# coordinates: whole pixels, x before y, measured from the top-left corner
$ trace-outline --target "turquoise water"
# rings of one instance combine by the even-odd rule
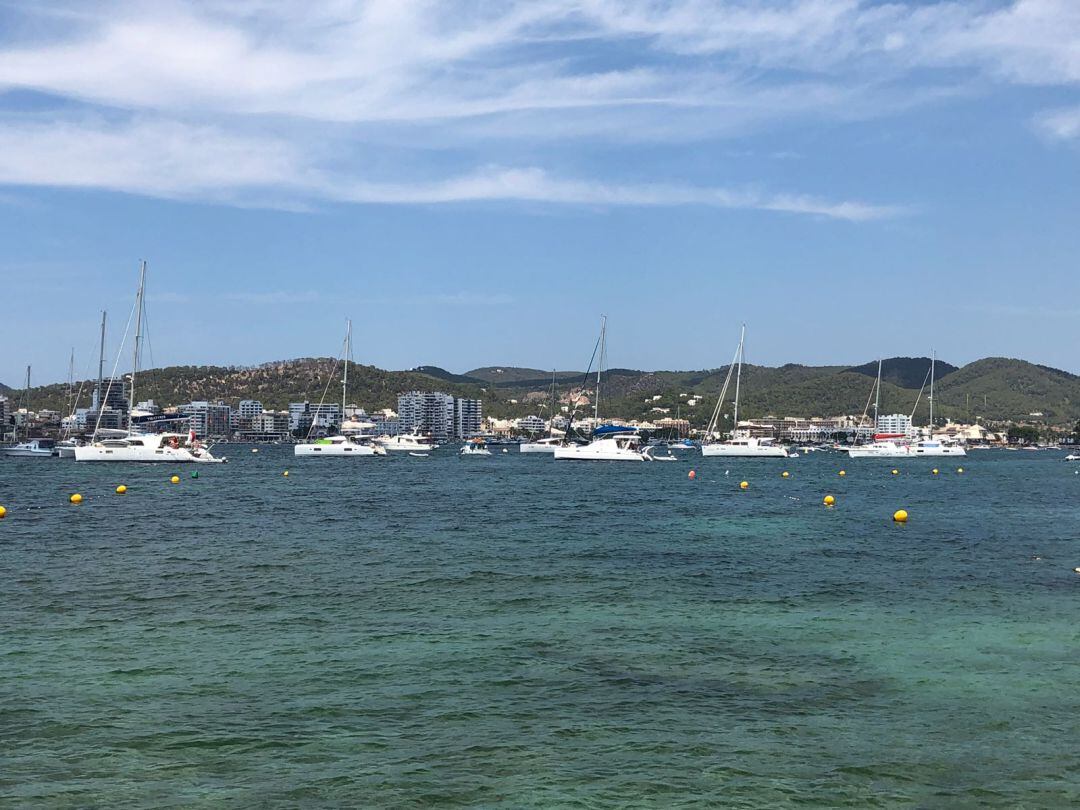
[[[33,460],[0,460],[0,616],[0,804],[16,807],[484,806],[507,807],[1063,806],[1080,801],[1080,574],[1080,478],[1059,453],[975,452],[957,475],[955,461],[894,463],[826,456],[739,462],[690,456],[678,464],[568,463],[514,453],[462,460],[443,450],[427,458],[296,460],[288,448],[231,448],[232,463],[197,470]],[[912,515],[904,527],[890,521],[901,506]]]

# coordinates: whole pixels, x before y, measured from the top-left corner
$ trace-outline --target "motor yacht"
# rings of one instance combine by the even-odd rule
[[[55,439],[38,438],[40,439],[30,439],[14,445],[0,448],[0,453],[8,457],[19,457],[48,458],[58,455]]]
[[[469,439],[459,451],[459,456],[492,456],[483,439]]]
[[[431,440],[417,433],[411,433],[392,436],[381,436],[374,439],[375,443],[387,451],[429,452],[437,447]]]

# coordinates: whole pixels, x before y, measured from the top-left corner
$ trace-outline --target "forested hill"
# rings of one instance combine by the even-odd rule
[[[957,419],[1036,420],[1065,424],[1080,420],[1080,376],[1015,359],[988,358],[960,367],[937,361],[935,413]],[[259,399],[267,408],[284,409],[290,401],[340,400],[341,367],[329,358],[306,358],[265,364],[257,367],[178,366],[140,372],[137,398],[151,398],[164,407],[194,400],[222,400],[234,405],[241,399]],[[348,399],[370,410],[396,406],[397,393],[408,390],[435,390],[484,400],[487,415],[514,416],[542,412],[550,398],[551,370],[494,366],[457,374],[430,365],[406,371],[388,371],[369,366],[350,366]],[[749,417],[769,414],[815,416],[864,412],[877,371],[877,360],[860,366],[743,366],[741,412]],[[630,418],[679,414],[698,424],[706,423],[728,371],[726,367],[691,371],[647,371],[615,368],[604,372],[601,414]],[[910,413],[919,399],[916,421],[926,422],[927,396],[918,397],[929,368],[929,358],[890,358],[883,362],[882,408],[886,412]],[[63,410],[68,406],[66,383],[31,389],[31,407]],[[557,371],[557,388],[561,397],[582,384],[583,371]],[[86,407],[93,382],[85,382],[80,405]],[[22,392],[8,391],[6,395],[17,400]]]

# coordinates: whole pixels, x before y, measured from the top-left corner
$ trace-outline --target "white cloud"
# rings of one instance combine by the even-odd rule
[[[53,110],[0,117],[0,183],[109,189],[157,196],[291,207],[331,200],[378,203],[442,203],[478,200],[519,200],[586,205],[705,205],[805,213],[856,221],[896,214],[890,207],[783,192],[701,187],[659,170],[633,184],[563,176],[553,169],[541,170],[546,150],[602,141],[615,147],[636,141],[683,143],[736,136],[811,119],[859,120],[947,98],[967,81],[1074,86],[1080,83],[1080,3],[1068,0],[883,3],[860,0],[520,0],[481,4],[418,0],[336,0],[330,3],[205,0],[84,3],[60,0],[48,6],[21,6],[23,36],[0,44],[0,88],[35,90],[57,100]],[[1040,117],[1039,128],[1056,137],[1076,137],[1068,110]]]
[[[1061,140],[1073,140],[1080,139],[1080,106],[1075,107],[1048,111],[1037,117],[1035,123],[1039,131],[1054,139]]]

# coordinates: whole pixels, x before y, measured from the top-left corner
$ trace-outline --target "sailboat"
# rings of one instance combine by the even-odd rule
[[[314,420],[309,430],[308,441],[294,445],[294,455],[308,457],[323,456],[346,457],[368,457],[378,455],[386,455],[387,451],[382,446],[375,446],[365,441],[363,436],[353,436],[337,435],[310,441],[310,434],[315,426]],[[352,349],[351,342],[352,322],[348,319],[344,350],[344,371],[342,379],[342,402],[341,411],[343,420],[346,406],[348,379],[348,367],[351,359]]]
[[[549,424],[548,437],[519,443],[519,453],[554,453],[556,448],[563,443],[564,438],[554,436],[554,416],[556,408],[556,372],[553,368],[551,391],[551,409],[549,417]]]
[[[738,430],[738,421],[741,375],[744,359],[745,323],[741,329],[739,342],[715,408],[706,431],[706,439],[701,443],[702,456],[744,457],[755,458],[763,457],[784,458],[789,456],[787,448],[777,444],[770,438],[759,438],[739,434],[744,432]],[[731,380],[733,369],[737,369],[735,379],[735,390],[732,435],[728,440],[719,440],[719,424],[723,407]]]
[[[129,417],[127,431],[102,430],[100,426],[102,413],[114,380],[110,379],[109,386],[97,400],[98,416],[90,444],[73,448],[75,461],[87,462],[211,463],[223,463],[226,459],[216,457],[197,439],[193,430],[186,434],[170,432],[164,433],[143,433],[134,430]],[[145,285],[147,264],[144,260],[140,265],[140,274],[135,306],[136,332],[134,343],[133,362],[129,394],[129,405],[134,406],[136,383],[139,368],[145,307]],[[103,312],[102,331],[102,360],[104,340],[104,316]],[[101,363],[99,363],[99,392],[101,387]]]
[[[929,426],[927,430],[927,438],[918,441],[910,447],[910,455],[914,456],[939,457],[937,456],[963,457],[967,455],[964,447],[958,444],[948,443],[933,438],[934,420],[934,381],[936,361],[936,351],[932,351],[930,374],[930,391],[928,399],[929,405]]]
[[[31,367],[27,365],[25,390],[23,399],[26,415],[26,434],[24,441],[10,446],[0,448],[0,452],[5,456],[12,457],[49,458],[57,454],[55,440],[43,438],[29,438],[30,392]]]
[[[642,448],[641,438],[636,428],[618,425],[600,425],[594,429],[591,441],[586,444],[561,444],[554,449],[554,459],[561,460],[645,461],[654,459]],[[599,422],[599,409],[602,373],[606,348],[606,316],[602,316],[600,336],[598,342],[599,351],[596,378],[594,408],[594,421]]]

